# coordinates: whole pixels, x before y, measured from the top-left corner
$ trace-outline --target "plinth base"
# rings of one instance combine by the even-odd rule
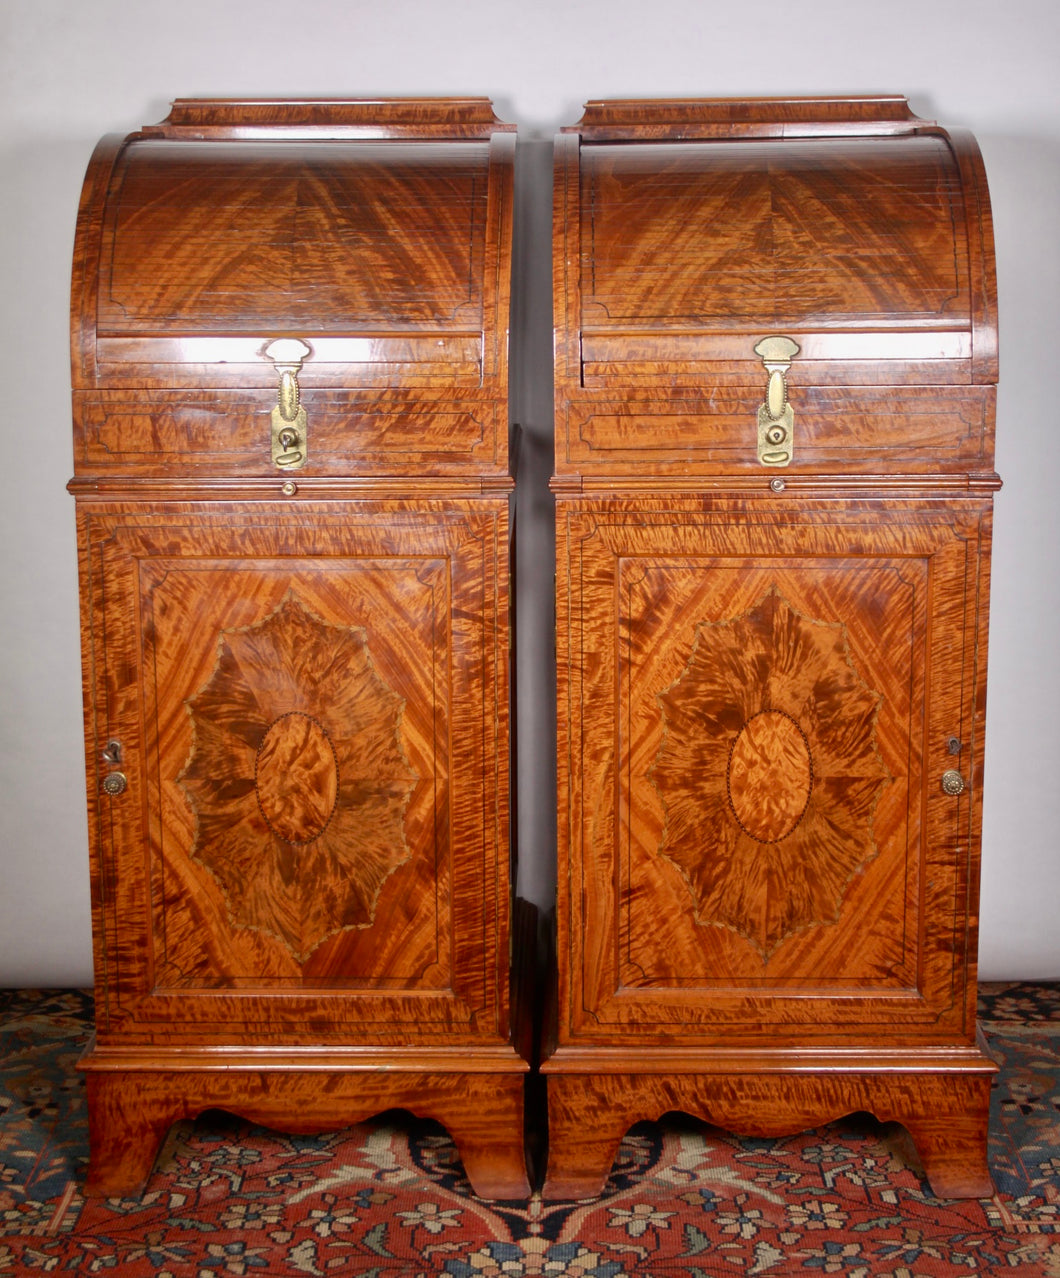
[[[933,1192],[940,1198],[984,1198],[994,1193],[987,1165],[987,1140],[990,1084],[997,1067],[977,1048],[878,1053],[874,1064],[826,1053],[721,1054],[665,1053],[638,1072],[619,1072],[613,1049],[561,1048],[543,1067],[548,1076],[549,1147],[544,1195],[547,1199],[580,1199],[601,1194],[622,1137],[637,1121],[658,1119],[668,1112],[683,1112],[738,1134],[761,1137],[790,1135],[856,1112],[868,1112],[881,1121],[896,1121],[907,1129],[915,1143]],[[653,1053],[644,1051],[638,1064]]]
[[[191,1059],[173,1060],[167,1069],[129,1060],[126,1053],[95,1049],[80,1062],[87,1075],[90,1160],[85,1192],[89,1196],[126,1196],[139,1194],[146,1184],[161,1145],[172,1124],[216,1108],[281,1131],[308,1134],[340,1129],[396,1107],[442,1123],[453,1137],[475,1195],[489,1199],[521,1199],[530,1196],[524,1152],[524,1092],[526,1064],[508,1051],[508,1072],[497,1072],[498,1061],[477,1059],[478,1073],[470,1063],[472,1048],[463,1057],[463,1072],[438,1069],[427,1071],[361,1061],[355,1068],[334,1059],[275,1059],[255,1065],[244,1053],[228,1062],[215,1050],[213,1066]]]

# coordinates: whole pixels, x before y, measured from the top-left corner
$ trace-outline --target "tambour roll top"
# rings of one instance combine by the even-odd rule
[[[556,230],[564,245],[556,299],[559,437],[557,470],[587,475],[627,470],[632,462],[704,472],[776,465],[796,471],[991,471],[993,390],[997,375],[994,278],[989,210],[982,167],[974,141],[915,118],[902,98],[844,101],[590,103],[581,122],[561,138],[557,149]],[[784,427],[784,392],[795,420],[774,453],[758,436],[758,408],[767,405],[762,431]],[[788,339],[788,355],[769,359],[755,348],[774,338]]]
[[[292,103],[178,102],[167,121],[120,140],[107,138],[96,152],[83,195],[75,263],[73,358],[79,471],[196,469],[261,475],[274,473],[268,421],[284,367],[295,379],[308,419],[303,474],[497,473],[506,469],[508,273],[514,129],[497,121],[486,101]],[[157,391],[153,423],[136,406],[136,391]],[[271,350],[276,338],[301,343]]]

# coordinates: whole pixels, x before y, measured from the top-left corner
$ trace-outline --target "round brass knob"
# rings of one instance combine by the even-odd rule
[[[777,477],[770,480],[770,489],[775,492],[783,492],[787,484],[784,479]]]
[[[126,789],[128,784],[126,775],[119,771],[109,773],[105,776],[102,782],[102,788],[105,793],[112,796],[116,796],[122,794]]]
[[[282,486],[281,490],[283,494],[290,497],[296,494],[298,490],[296,482],[288,480]]]
[[[948,770],[943,775],[941,779],[941,785],[944,792],[948,795],[955,796],[959,795],[965,790],[966,786],[965,780],[959,771],[955,770]]]

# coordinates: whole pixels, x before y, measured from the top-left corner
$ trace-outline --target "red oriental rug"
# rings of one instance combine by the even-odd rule
[[[84,1200],[78,1188],[88,1147],[82,1081],[74,1066],[90,1032],[91,998],[83,992],[0,992],[0,1274],[113,1274],[128,1278],[214,1278],[219,1275],[354,1275],[364,1278],[484,1278],[643,1278],[842,1274],[857,1278],[940,1278],[951,1275],[1026,1274],[1060,1277],[1060,984],[984,986],[980,1011],[990,1048],[1002,1066],[993,1100],[990,1159],[997,1192],[989,1201],[945,1202],[932,1198],[904,1130],[859,1116],[784,1140],[743,1140],[682,1118],[634,1127],[623,1144],[604,1195],[583,1202],[494,1204],[472,1197],[453,1146],[442,1129],[398,1114],[324,1137],[286,1137],[216,1113],[174,1128],[142,1199]]]

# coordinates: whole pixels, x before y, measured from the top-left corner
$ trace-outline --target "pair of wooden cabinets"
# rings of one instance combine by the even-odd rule
[[[989,1062],[975,1042],[975,939],[996,358],[992,253],[985,183],[975,144],[913,117],[901,98],[842,101],[596,103],[557,141],[555,196],[557,623],[559,798],[558,966],[543,1038],[549,1102],[548,1195],[597,1193],[628,1125],[679,1108],[745,1132],[789,1132],[862,1108],[910,1127],[938,1193],[983,1194]],[[90,1192],[121,1193],[142,1185],[168,1125],[213,1106],[297,1131],[330,1128],[400,1105],[449,1127],[479,1195],[524,1197],[523,1088],[531,1054],[528,981],[511,981],[533,946],[514,942],[509,813],[509,460],[507,354],[514,134],[482,100],[177,104],[164,124],[100,144],[84,184],[73,275],[74,397],[98,1030],[86,1059],[92,1141]]]

